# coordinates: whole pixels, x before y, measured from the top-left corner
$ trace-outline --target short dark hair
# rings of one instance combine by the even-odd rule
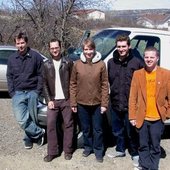
[[[126,41],[129,47],[130,45],[130,39],[128,35],[124,33],[125,34],[119,34],[116,38],[116,44],[117,46],[117,42],[120,41]]]
[[[86,38],[88,39],[85,39],[82,45],[83,50],[84,48],[85,45],[93,49],[97,48],[96,47],[94,41],[90,38]]]
[[[28,37],[26,33],[24,32],[20,32],[16,34],[14,38],[14,42],[16,42],[16,39],[24,39],[24,40],[27,44],[28,40]]]
[[[50,48],[50,43],[54,42],[58,42],[60,49],[61,47],[61,41],[59,39],[53,38],[49,41],[48,45]]]
[[[159,57],[159,55],[160,55],[158,50],[153,46],[148,46],[150,47],[145,48],[144,53],[145,56],[145,52],[148,51],[154,51],[155,52],[157,57]]]

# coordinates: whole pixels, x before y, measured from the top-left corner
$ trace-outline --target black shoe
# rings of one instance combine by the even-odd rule
[[[45,129],[42,129],[42,136],[38,139],[37,144],[38,146],[42,146],[44,143],[45,133]]]
[[[54,159],[58,157],[58,155],[48,155],[44,157],[44,161],[46,162],[50,162]]]
[[[83,157],[87,157],[93,152],[87,151],[84,150],[82,154]]]
[[[96,157],[97,162],[102,163],[103,161],[103,157]]]
[[[70,153],[65,153],[64,157],[66,161],[67,160],[70,160],[72,158],[72,154]]]
[[[27,140],[25,142],[24,140],[24,145],[25,149],[32,149],[33,145],[33,143],[31,141]]]

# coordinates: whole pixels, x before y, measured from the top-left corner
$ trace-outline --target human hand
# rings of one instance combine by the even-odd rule
[[[71,107],[71,110],[75,113],[77,113],[77,107]]]
[[[50,109],[54,109],[54,101],[49,101],[48,104],[48,108]]]
[[[130,120],[130,122],[132,126],[136,126],[136,120],[134,119],[135,120]]]
[[[107,109],[106,107],[101,107],[101,114],[105,113]]]

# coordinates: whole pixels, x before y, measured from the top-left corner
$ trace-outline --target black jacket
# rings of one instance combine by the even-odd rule
[[[53,101],[55,96],[55,88],[58,88],[56,87],[55,86],[55,70],[54,65],[51,57],[50,59],[45,62],[44,65],[43,73],[44,79],[44,96],[47,103],[50,101]],[[61,59],[61,63],[59,71],[61,82],[62,87],[65,98],[65,99],[69,99],[69,91],[70,79],[73,63],[72,61],[67,58],[69,57],[62,56]]]
[[[17,51],[9,57],[7,67],[7,74],[8,90],[11,97],[15,94],[15,91],[21,91],[26,90],[30,91],[31,90],[35,90],[39,95],[42,91],[43,87],[43,77],[42,73],[43,59],[41,55],[28,47],[26,54],[24,56],[20,56],[19,52]]]
[[[128,111],[128,103],[130,88],[132,78],[133,74],[134,71],[139,69],[143,67],[144,65],[143,61],[133,56],[131,49],[129,52],[129,55],[125,60],[121,61],[119,59],[119,55],[117,50],[116,50],[113,55],[113,59],[112,57],[108,62],[108,75],[110,87],[110,97],[112,108],[116,110],[117,111],[124,112]]]

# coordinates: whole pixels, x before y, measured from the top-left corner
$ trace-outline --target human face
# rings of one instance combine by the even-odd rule
[[[144,56],[144,61],[146,66],[146,70],[150,71],[154,71],[156,69],[157,63],[159,59],[159,58],[156,53],[155,51],[145,51]]]
[[[16,37],[15,41],[15,45],[21,55],[24,54],[25,54],[25,53],[27,49],[27,43],[23,38],[17,39]]]
[[[116,47],[117,45],[117,50],[119,54],[120,58],[124,58],[128,56],[130,47],[127,43],[127,41],[118,41]]]
[[[85,45],[83,50],[84,56],[88,59],[92,59],[94,57],[95,49],[91,49],[93,48],[86,46],[88,45]]]
[[[51,42],[50,44],[50,48],[49,46],[50,53],[52,57],[52,58],[56,59],[60,59],[61,55],[61,49],[59,45],[59,42],[57,41],[55,42]]]

